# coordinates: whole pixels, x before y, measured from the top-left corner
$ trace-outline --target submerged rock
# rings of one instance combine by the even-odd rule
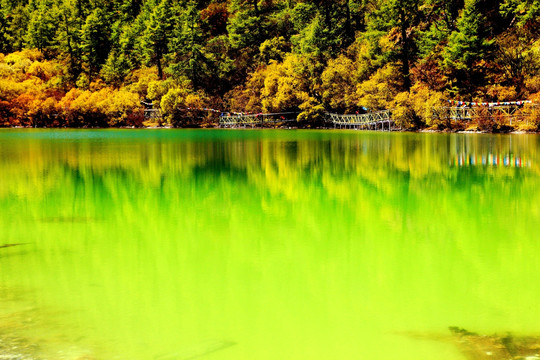
[[[200,358],[235,345],[236,343],[231,341],[225,340],[209,340],[211,341],[206,341],[181,350],[177,352],[169,354],[157,356],[155,359],[158,360],[192,360]]]
[[[0,334],[0,360],[39,360],[39,359],[30,354],[35,350],[35,346],[28,344],[22,339],[6,337]]]
[[[480,335],[455,326],[449,328],[453,336],[453,340],[468,360],[506,360],[510,359],[519,360],[540,360],[540,336],[514,336],[510,334],[502,335],[495,334],[491,335]]]

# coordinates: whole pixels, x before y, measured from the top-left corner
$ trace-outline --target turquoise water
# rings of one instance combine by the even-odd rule
[[[0,244],[25,244],[0,249],[0,333],[12,326],[14,333],[40,345],[39,356],[52,359],[276,359],[463,359],[452,343],[432,340],[447,334],[449,325],[480,332],[539,333],[539,236],[536,230],[540,224],[539,168],[540,138],[533,135],[492,135],[377,133],[350,131],[212,130],[1,130],[0,135]]]

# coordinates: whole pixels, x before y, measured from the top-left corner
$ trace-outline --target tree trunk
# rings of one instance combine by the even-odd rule
[[[255,15],[258,16],[259,16],[258,0],[252,0],[253,8],[254,6]]]
[[[75,70],[75,65],[73,51],[71,44],[71,34],[70,32],[68,20],[66,15],[64,12],[64,17],[65,27],[67,42],[69,56],[70,62],[70,70],[71,74],[75,79],[74,68]]]
[[[158,51],[157,54],[157,63],[158,73],[158,77],[161,81],[163,78],[163,72],[162,65],[161,61],[162,55],[160,51]]]
[[[327,2],[325,5],[325,24],[328,30],[332,30],[331,13],[332,2]]]
[[[351,39],[353,39],[354,34],[353,33],[351,23],[351,15],[349,3],[349,0],[347,0],[345,1],[346,13],[346,20],[345,27],[347,36]]]
[[[82,4],[81,0],[77,0],[77,6],[78,16],[82,19],[86,18],[85,17],[85,14],[83,12]],[[82,23],[81,21],[80,23]]]
[[[409,39],[407,33],[408,24],[405,18],[404,8],[400,7],[399,12],[400,21],[401,39],[402,44],[401,49],[402,70],[402,74],[404,82],[404,87],[408,92],[411,87],[410,73],[409,62]]]

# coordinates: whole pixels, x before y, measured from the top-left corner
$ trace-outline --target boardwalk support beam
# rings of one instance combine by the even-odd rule
[[[338,127],[352,128],[362,130],[376,130],[389,131],[396,130],[396,124],[392,117],[391,110],[385,110],[381,111],[363,114],[347,114],[345,115],[341,114],[327,113],[327,118],[335,127],[340,126]]]

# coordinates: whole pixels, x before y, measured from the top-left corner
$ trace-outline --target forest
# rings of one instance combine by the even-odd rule
[[[449,102],[504,102],[528,100],[540,104],[540,0],[181,0],[0,0],[0,126],[45,127],[109,127],[163,125],[178,127],[206,127],[215,125],[220,112],[267,113],[297,111],[299,124],[304,127],[320,126],[325,113],[361,113],[392,108],[395,119],[406,129],[447,129],[456,125],[433,117],[433,108],[447,106]],[[160,109],[163,116],[155,125],[144,119],[144,102]],[[540,115],[523,124],[515,123],[514,129],[536,131],[540,129]],[[479,121],[467,126],[496,131],[498,124]]]

